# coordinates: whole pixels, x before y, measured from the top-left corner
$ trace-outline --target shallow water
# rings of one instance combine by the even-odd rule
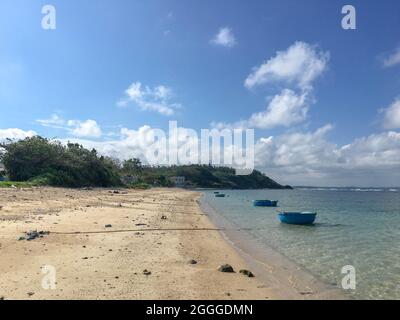
[[[344,275],[340,273],[344,265],[354,265],[356,272],[356,290],[350,290],[350,294],[355,298],[368,299],[400,299],[400,193],[398,189],[304,189],[290,190],[218,190],[230,196],[225,198],[216,198],[212,191],[204,191],[205,199],[220,215],[243,228],[251,228],[250,232],[258,241],[276,249],[324,281],[341,287],[341,282]],[[318,211],[315,226],[300,226],[280,224],[277,215],[278,210],[293,211]],[[278,208],[252,207],[253,199],[264,199],[279,200]]]

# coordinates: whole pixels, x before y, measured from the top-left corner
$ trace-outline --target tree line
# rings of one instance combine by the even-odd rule
[[[100,155],[95,149],[89,150],[79,144],[73,143],[62,144],[58,141],[53,141],[39,136],[35,136],[16,141],[8,140],[0,144],[0,160],[4,165],[8,179],[12,181],[27,181],[34,185],[46,185],[68,187],[104,187],[123,186],[124,177],[135,177],[129,184],[138,187],[159,186],[168,187],[173,186],[170,177],[175,176],[184,176],[188,187],[246,189],[273,188],[279,189],[291,187],[281,185],[254,169],[252,174],[245,176],[237,176],[234,169],[225,167],[217,167],[209,165],[146,166],[138,159],[134,158],[123,161]]]

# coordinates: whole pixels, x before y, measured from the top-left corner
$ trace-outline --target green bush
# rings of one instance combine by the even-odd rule
[[[119,176],[118,167],[111,159],[104,157],[98,155],[96,150],[88,150],[77,144],[68,143],[66,146],[59,143],[37,136],[15,142],[9,141],[0,145],[5,151],[1,156],[1,160],[5,166],[9,179],[15,181],[30,181],[36,184],[44,184],[48,185],[72,187],[93,186],[105,187],[119,185],[121,184]]]
[[[143,190],[149,189],[152,187],[149,184],[145,183],[137,183],[133,184],[130,184],[125,187],[132,189]]]

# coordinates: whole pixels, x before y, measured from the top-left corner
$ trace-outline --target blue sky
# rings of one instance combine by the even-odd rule
[[[284,183],[322,185],[399,185],[400,157],[400,102],[400,61],[396,60],[399,54],[400,2],[392,0],[376,1],[283,0],[275,1],[121,1],[39,1],[4,1],[0,2],[0,102],[2,114],[0,120],[0,137],[20,137],[30,132],[62,139],[78,139],[89,146],[96,145],[100,150],[127,155],[127,150],[118,150],[115,141],[127,140],[121,133],[122,128],[135,131],[144,126],[167,129],[169,120],[176,120],[180,126],[198,130],[216,125],[231,127],[239,124],[254,127],[259,145],[258,168]],[[298,84],[303,74],[289,75],[266,73],[267,79],[246,87],[245,82],[257,68],[279,66],[279,59],[297,59],[297,53],[306,55],[306,64],[317,62],[324,65],[305,86]],[[275,97],[288,93],[288,89],[296,97],[305,95],[306,102],[300,102],[277,120],[264,119],[273,115],[265,112]],[[341,9],[346,3],[356,7],[357,30],[343,30]],[[50,4],[56,8],[56,30],[42,30],[42,6]],[[139,83],[142,96],[138,99],[125,93],[130,86]],[[255,113],[264,118],[262,124],[255,125],[250,119]],[[306,145],[300,148],[295,136]],[[263,143],[272,136],[273,144]],[[292,49],[294,57],[285,56]]]

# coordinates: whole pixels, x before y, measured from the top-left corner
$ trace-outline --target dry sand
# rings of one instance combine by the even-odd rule
[[[199,207],[200,193],[181,189],[154,189],[142,191],[122,189],[115,193],[110,189],[76,190],[57,188],[30,188],[26,189],[0,189],[0,298],[9,299],[279,299],[283,298],[300,299],[321,298],[328,297],[316,291],[302,292],[300,287],[292,285],[296,274],[289,270],[279,270],[274,273],[269,272],[271,265],[264,271],[269,273],[269,277],[260,276],[260,270],[252,270],[257,276],[251,279],[239,273],[239,269],[249,269],[249,264],[224,238]],[[44,275],[41,268],[46,265],[54,266],[56,273],[56,289],[42,289],[42,281]],[[49,235],[29,241],[17,239],[29,230],[51,231]],[[234,267],[236,273],[222,273],[217,270],[218,266],[226,263]],[[151,271],[149,275],[142,274],[144,270]],[[196,260],[197,264],[188,263],[192,259]]]

